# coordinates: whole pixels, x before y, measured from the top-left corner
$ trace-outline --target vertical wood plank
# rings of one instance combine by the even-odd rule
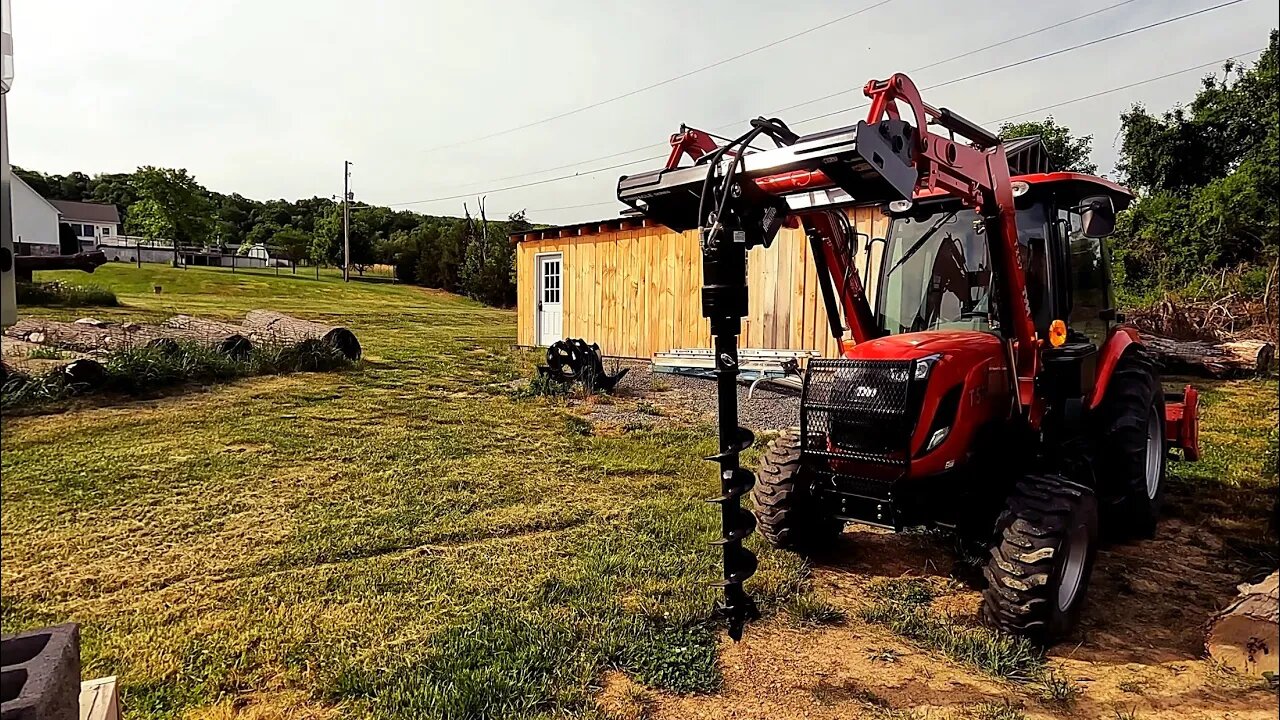
[[[790,327],[792,314],[791,309],[792,290],[794,285],[793,271],[796,251],[795,233],[788,229],[785,235],[780,235],[775,241],[778,251],[778,267],[777,284],[773,299],[775,306],[775,323],[773,343],[770,347],[781,349],[791,349],[791,336]]]
[[[792,350],[807,350],[803,333],[806,314],[805,301],[805,285],[809,262],[808,243],[802,234],[797,233],[794,238],[793,262],[789,302],[790,312],[790,320],[788,344]]]
[[[650,345],[648,355],[650,356],[659,349],[662,344],[663,327],[662,322],[664,310],[663,283],[662,279],[665,272],[665,266],[662,250],[667,232],[658,232],[650,240],[650,258],[651,268],[649,281],[651,293],[653,297],[653,309],[650,313],[649,331]]]
[[[671,349],[683,347],[688,301],[685,266],[687,259],[685,255],[685,242],[684,235],[680,233],[672,233],[672,259],[671,276],[673,299],[672,321],[673,325]]]
[[[662,276],[663,308],[663,322],[661,326],[661,332],[660,349],[665,351],[674,348],[677,324],[676,314],[677,297],[675,289],[676,284],[675,271],[675,257],[679,237],[677,233],[671,232],[664,232],[662,246],[662,261],[664,269]]]

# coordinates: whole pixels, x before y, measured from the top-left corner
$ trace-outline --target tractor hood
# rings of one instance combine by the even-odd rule
[[[943,355],[945,360],[958,360],[958,365],[970,366],[983,360],[1002,357],[1001,341],[998,337],[990,333],[975,331],[944,331],[920,332],[887,336],[858,344],[848,350],[845,355],[848,359],[881,360],[914,360],[937,354]]]

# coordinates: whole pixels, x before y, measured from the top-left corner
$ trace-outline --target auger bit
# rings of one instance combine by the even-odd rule
[[[738,425],[738,336],[741,330],[741,318],[747,312],[747,290],[745,282],[746,243],[735,242],[723,232],[714,235],[704,230],[703,247],[704,284],[702,288],[703,316],[709,318],[714,341],[718,420],[719,452],[705,459],[719,463],[721,495],[707,501],[720,506],[722,527],[721,538],[715,542],[723,551],[723,579],[718,583],[724,594],[720,610],[727,623],[729,636],[736,642],[741,638],[746,623],[759,615],[753,599],[745,591],[742,583],[755,573],[759,562],[754,553],[742,546],[742,540],[754,531],[756,524],[754,515],[740,505],[741,497],[750,491],[755,481],[754,473],[740,466],[739,454],[753,444],[754,436],[749,430]]]

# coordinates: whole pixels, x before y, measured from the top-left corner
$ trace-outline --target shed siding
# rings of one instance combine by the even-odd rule
[[[710,323],[700,315],[701,257],[696,230],[680,234],[659,226],[523,241],[517,249],[518,344],[535,346],[535,255],[557,251],[563,254],[563,332],[566,337],[580,337],[599,344],[605,355],[643,359],[673,348],[710,346]],[[820,351],[825,356],[837,355],[806,239],[800,230],[783,228],[770,248],[753,248],[748,257],[749,314],[744,320],[742,343],[745,347]],[[856,208],[848,211],[857,232],[884,238],[888,223],[877,208]],[[873,271],[878,269],[878,254],[872,258]],[[861,252],[856,264],[862,270]]]

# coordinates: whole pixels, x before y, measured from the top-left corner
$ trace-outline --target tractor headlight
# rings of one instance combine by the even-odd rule
[[[934,432],[931,436],[925,448],[925,452],[931,451],[939,446],[947,437],[949,433],[949,427],[942,427]]]
[[[914,365],[913,376],[915,380],[920,381],[926,380],[929,376],[932,370],[933,365],[942,358],[940,354],[937,354],[916,360]]]

